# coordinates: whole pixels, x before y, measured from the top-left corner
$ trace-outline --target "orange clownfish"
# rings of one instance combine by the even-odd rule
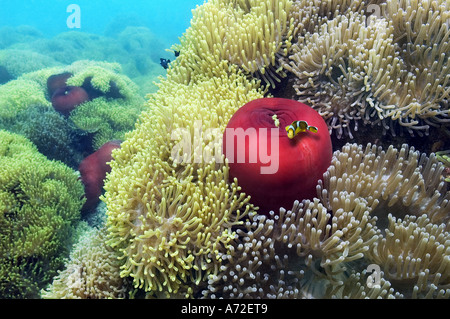
[[[289,138],[291,139],[298,134],[298,133],[307,131],[307,130],[311,132],[316,133],[318,132],[318,128],[313,126],[309,126],[307,122],[305,121],[295,121],[290,125],[285,128]]]

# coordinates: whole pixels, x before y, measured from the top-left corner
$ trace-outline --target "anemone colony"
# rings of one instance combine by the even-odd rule
[[[397,123],[412,134],[426,134],[429,127],[448,126],[449,118],[448,110],[449,78],[449,3],[444,1],[388,1],[384,3],[380,1],[331,1],[324,5],[317,1],[295,1],[292,15],[299,27],[291,52],[283,65],[287,69],[295,74],[293,87],[299,100],[313,105],[327,119],[331,130],[336,130],[339,137],[345,134],[352,136],[352,131],[357,131],[359,122],[366,124],[382,124],[383,129],[395,135],[394,124]],[[377,9],[375,14],[368,16],[371,10]]]
[[[98,230],[86,232],[63,270],[42,294],[45,298],[162,297],[217,298],[450,298],[450,200],[443,156],[404,144],[378,146],[375,140],[404,133],[407,137],[448,136],[435,147],[448,147],[450,78],[449,69],[450,6],[448,1],[390,0],[386,1],[210,0],[194,10],[191,25],[173,50],[180,52],[158,84],[158,92],[147,95],[147,102],[133,130],[125,134],[122,146],[113,151],[112,169],[105,182],[106,223]],[[342,147],[335,147],[331,164],[317,185],[317,197],[306,200],[298,199],[292,207],[281,207],[266,216],[259,214],[250,197],[241,191],[238,179],[229,180],[229,166],[221,152],[221,137],[230,118],[244,104],[255,99],[274,96],[294,99],[310,105],[322,115],[334,140],[349,142]],[[105,95],[118,85],[121,100],[135,105],[133,85],[110,65],[73,65],[67,69],[75,74],[67,82],[81,87],[86,79]],[[93,106],[88,101],[71,113],[74,123],[88,132],[101,122],[102,115],[86,121],[84,108],[104,110],[102,103],[115,103],[100,95]],[[36,93],[43,79],[35,71],[0,87],[0,91],[29,89]],[[0,115],[13,118],[31,102],[11,99],[1,102],[15,107],[0,108]],[[125,128],[111,123],[98,133],[99,142]],[[358,143],[372,129],[374,142],[364,146]],[[38,104],[49,105],[45,95],[37,93],[32,96]],[[98,67],[103,69],[104,77],[96,77]],[[192,139],[182,140],[189,133]]]
[[[247,196],[240,192],[237,183],[228,184],[228,166],[213,161],[197,163],[194,158],[198,151],[217,149],[217,139],[206,136],[205,129],[215,127],[222,134],[226,122],[237,109],[251,99],[262,97],[262,93],[256,88],[257,82],[248,80],[241,72],[228,74],[223,70],[223,76],[203,80],[197,84],[186,85],[163,80],[159,91],[149,101],[149,110],[142,113],[140,125],[123,143],[113,162],[105,197],[108,208],[107,226],[111,235],[110,243],[120,251],[120,255],[125,261],[120,274],[133,277],[135,287],[143,288],[150,293],[169,296],[175,294],[191,296],[194,292],[191,288],[204,282],[210,273],[216,273],[222,262],[221,255],[226,252],[235,235],[232,228],[240,224],[250,208]],[[193,140],[196,120],[200,120],[203,128],[203,142],[199,149],[179,154],[173,154],[177,141],[171,133],[183,128],[189,131]],[[121,178],[125,173],[129,178]]]
[[[23,136],[5,131],[0,129],[0,243],[0,277],[0,293],[3,298],[15,297],[20,298],[37,298],[43,286],[49,283],[64,263],[64,255],[72,243],[72,236],[74,227],[80,218],[80,211],[82,204],[83,187],[76,173],[61,162],[51,161],[37,150],[36,146]]]
[[[369,145],[365,150],[355,143],[335,151],[332,164],[317,187],[318,195],[315,200],[298,202],[292,207],[280,208],[280,214],[269,218],[258,216],[249,199],[239,195],[239,180],[224,184],[223,180],[227,175],[227,164],[220,161],[201,165],[192,162],[192,152],[178,154],[186,161],[177,161],[168,154],[175,142],[167,136],[182,126],[194,133],[193,120],[202,120],[203,128],[222,128],[242,102],[235,103],[242,97],[236,90],[272,96],[265,90],[286,85],[285,78],[295,91],[294,98],[308,103],[318,110],[328,122],[330,132],[342,138],[356,134],[359,125],[381,125],[385,132],[395,134],[396,122],[410,132],[426,132],[429,127],[446,129],[448,122],[448,28],[446,3],[431,2],[428,7],[435,15],[419,9],[416,2],[401,2],[397,8],[391,1],[380,5],[385,15],[368,19],[364,13],[372,3],[337,1],[209,1],[195,10],[192,24],[176,48],[181,54],[171,65],[157,93],[152,96],[136,130],[129,134],[122,148],[116,152],[112,172],[106,184],[107,224],[113,245],[118,247],[125,261],[122,276],[132,276],[135,287],[144,288],[148,296],[256,297],[319,297],[448,297],[449,250],[448,231],[449,194],[442,178],[443,166],[433,154],[429,157],[407,146],[383,148]],[[191,210],[215,211],[215,231],[210,231],[213,250],[192,230],[190,240],[187,225],[181,229],[176,219],[187,220],[187,203]],[[367,266],[375,264],[381,268],[380,286],[374,290],[365,285]],[[219,190],[224,201],[214,203],[202,191],[203,184]],[[209,230],[211,220],[198,213],[192,223]],[[434,35],[428,38],[418,33],[420,24]],[[214,140],[207,140],[202,149],[217,149]],[[411,28],[411,20],[417,25],[402,39],[402,30]],[[137,179],[120,180],[125,172]],[[189,191],[177,192],[181,185],[189,185]],[[423,70],[431,71],[431,75],[423,77]],[[215,200],[220,195],[213,190]]]
[[[356,144],[348,144],[335,153],[331,165],[324,175],[324,181],[318,185],[318,199],[295,203],[291,210],[280,209],[280,215],[268,220],[265,216],[253,215],[242,230],[219,275],[211,276],[207,288],[203,293],[205,297],[240,298],[244,297],[269,298],[329,298],[382,297],[389,298],[448,297],[450,257],[449,238],[449,222],[450,194],[442,189],[444,185],[440,178],[443,168],[434,156],[429,158],[405,145],[399,150],[391,147],[386,151],[369,144],[365,149]],[[374,289],[366,286],[361,280],[367,279],[365,272],[372,263],[378,265],[382,273],[383,285]]]

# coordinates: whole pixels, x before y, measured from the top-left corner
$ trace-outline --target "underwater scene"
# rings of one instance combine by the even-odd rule
[[[60,1],[37,0],[1,3],[0,16],[0,299],[12,299],[433,299],[450,298],[450,2],[446,0],[206,0]]]

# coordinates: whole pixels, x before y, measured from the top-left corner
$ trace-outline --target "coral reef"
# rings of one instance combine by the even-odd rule
[[[68,117],[66,126],[70,129],[71,147],[79,137],[87,141],[82,135],[87,135],[91,141],[79,152],[92,152],[108,141],[116,139],[123,139],[126,132],[132,129],[143,107],[144,99],[139,93],[138,87],[126,76],[122,73],[120,65],[115,63],[88,61],[78,61],[68,66],[48,68],[24,74],[17,79],[0,86],[0,124],[2,128],[9,129],[13,126],[24,128],[33,124],[32,117],[23,116],[25,112],[34,113],[33,108],[38,107],[50,117],[55,118],[46,109],[50,110],[55,107]],[[70,98],[71,94],[65,94],[67,87],[72,88],[69,92],[81,91],[81,100],[60,103],[61,99],[66,100]],[[50,126],[45,129],[52,136],[57,136],[65,133],[57,131],[61,126]],[[73,165],[73,158],[69,157],[65,159],[58,157],[69,165]],[[27,131],[35,131],[34,127],[28,127]],[[22,133],[24,129],[20,130],[14,132]],[[57,78],[62,75],[62,80]]]
[[[120,44],[129,54],[132,58],[136,71],[142,74],[146,74],[152,63],[159,63],[159,59],[167,54],[164,49],[170,46],[164,40],[159,38],[148,28],[141,26],[131,26],[128,24],[117,36],[117,40]],[[120,63],[125,67],[124,63]]]
[[[228,120],[239,107],[250,101],[267,94],[266,87],[279,96],[289,94],[289,89],[278,89],[284,85],[291,86],[299,95],[295,98],[311,103],[327,121],[330,131],[342,138],[355,137],[360,124],[378,125],[395,135],[394,122],[417,134],[436,121],[445,126],[445,93],[439,105],[444,114],[425,107],[421,113],[409,108],[398,110],[386,98],[395,97],[394,91],[408,79],[404,76],[409,64],[402,54],[396,34],[397,26],[381,16],[367,19],[368,6],[382,1],[294,1],[282,1],[271,14],[264,10],[272,7],[273,2],[209,1],[195,10],[191,26],[181,40],[181,45],[171,48],[179,54],[167,70],[167,79],[161,81],[158,92],[149,96],[149,102],[134,131],[128,134],[120,150],[114,152],[111,174],[107,178],[105,200],[108,211],[107,227],[111,235],[110,244],[118,250],[123,261],[121,276],[133,278],[134,288],[143,289],[150,297],[259,298],[444,298],[448,297],[448,194],[441,176],[444,169],[433,154],[429,156],[406,146],[386,150],[370,145],[365,150],[358,144],[348,145],[334,153],[332,164],[317,187],[318,198],[294,203],[293,209],[282,208],[266,217],[256,214],[251,200],[240,190],[238,178],[227,182],[229,165],[213,155],[219,144],[214,140],[215,128],[221,136]],[[378,287],[369,287],[366,281],[371,263],[381,267]],[[268,25],[269,34],[253,31],[253,27],[272,21]],[[201,229],[207,229],[209,240],[196,233]],[[214,212],[215,220],[212,229],[210,216],[205,211]],[[428,45],[433,49],[441,50],[431,39]],[[411,249],[419,241],[422,248],[416,252]],[[290,81],[276,84],[287,75]],[[441,24],[439,36],[447,34]],[[445,49],[446,37],[439,44]],[[448,63],[445,55],[440,66]],[[181,136],[191,136],[188,142]],[[388,14],[394,12],[386,6]],[[194,220],[191,214],[198,211]]]
[[[24,137],[4,131],[0,131],[0,263],[1,278],[0,295],[4,298],[38,297],[40,288],[46,285],[63,265],[71,240],[70,235],[75,224],[79,219],[82,205],[83,187],[75,172],[60,162],[50,161],[37,151],[36,147]]]
[[[92,60],[103,61],[108,60],[108,56],[124,54],[124,51],[119,46],[112,43],[110,38],[100,36],[100,35],[74,31],[69,31],[58,34],[51,38],[38,38],[33,41],[21,41],[9,47],[9,49],[15,49],[38,52],[52,58],[64,65],[69,65],[79,60]]]
[[[43,37],[43,34],[39,30],[35,28],[30,26],[23,25],[15,27],[9,26],[4,26],[0,28],[0,49],[5,49],[17,43],[24,43],[31,42],[35,40]]]
[[[447,153],[434,151],[449,148],[449,35],[450,8],[447,0],[328,0],[209,0],[194,10],[191,25],[172,49],[173,57],[152,48],[163,41],[137,21],[111,25],[106,36],[76,32],[64,33],[49,39],[30,27],[0,28],[0,129],[0,150],[0,296],[7,298],[129,298],[450,298],[450,200]],[[254,100],[271,97],[293,99],[310,105],[323,117],[334,143],[331,164],[315,186],[316,198],[303,199],[297,192],[287,204],[278,199],[265,216],[256,208],[257,198],[244,190],[245,178],[232,175],[232,166],[222,153],[222,138],[228,122],[241,107]],[[83,178],[54,158],[76,168],[83,158],[87,164],[78,167],[82,176],[92,167],[89,163],[101,146],[112,140],[124,140],[120,147],[108,152],[112,172],[96,174],[95,191],[85,190],[95,196],[95,202],[82,217],[99,228],[87,228],[76,245],[70,248],[79,235],[76,229],[83,203]],[[84,90],[87,96],[62,116],[50,103],[56,91],[70,87]],[[267,121],[280,127],[289,142],[324,131],[309,119],[294,118],[311,131],[300,133],[271,115]],[[161,57],[173,60],[165,71],[158,63]],[[96,202],[106,174],[102,204]],[[295,175],[302,165],[295,165],[288,174]],[[275,191],[267,190],[260,196],[273,197]],[[152,83],[161,74],[158,85]]]
[[[142,96],[157,89],[152,82],[165,73],[159,64],[159,57],[167,55],[166,48],[171,46],[144,26],[131,26],[129,19],[127,23],[128,28],[123,27],[123,24],[114,25],[115,32],[108,32],[108,36],[72,31],[59,34],[51,38],[45,38],[36,30],[24,26],[15,28],[9,27],[0,28],[0,48],[5,50],[0,52],[0,71],[12,71],[8,79],[13,79],[22,74],[48,67],[60,65],[69,65],[80,60],[91,60],[121,63],[125,74],[138,84]],[[0,72],[0,83],[2,83],[2,77]]]
[[[36,52],[24,50],[15,50],[10,49],[6,50],[0,50],[0,66],[4,67],[6,71],[10,74],[11,79],[15,79],[23,74],[39,70],[45,68],[53,67],[61,64],[57,62],[50,57]]]

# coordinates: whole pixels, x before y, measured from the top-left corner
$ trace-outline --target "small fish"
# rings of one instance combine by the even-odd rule
[[[167,69],[168,68],[171,61],[169,60],[171,59],[160,58],[160,65],[165,69]]]
[[[311,132],[316,133],[318,132],[318,128],[313,126],[309,126],[307,122],[305,121],[295,121],[290,125],[285,128],[289,138],[291,139],[298,134],[298,133],[307,131],[307,130]]]

